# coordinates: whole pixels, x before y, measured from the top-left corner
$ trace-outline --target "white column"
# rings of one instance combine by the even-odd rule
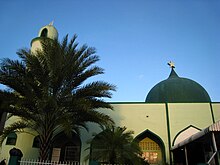
[[[188,159],[186,145],[184,148],[185,153],[185,157],[186,165],[188,165]]]

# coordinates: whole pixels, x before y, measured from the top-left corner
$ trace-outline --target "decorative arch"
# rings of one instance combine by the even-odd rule
[[[192,125],[190,125],[186,127],[179,132],[178,132],[174,138],[173,143],[172,141],[172,145],[173,147],[176,143],[177,144],[182,141],[186,139],[196,133],[201,131],[202,130]]]
[[[79,136],[76,133],[72,132],[72,135],[68,136],[63,132],[59,134],[55,137],[55,139],[53,143],[53,149],[51,155],[51,160],[56,161],[71,161],[80,162],[81,146],[81,140]]]
[[[145,141],[150,143],[155,146],[153,147],[157,149],[157,152],[154,153],[160,152],[162,153],[158,153],[161,154],[161,163],[164,164],[165,164],[166,160],[165,147],[164,143],[160,137],[154,133],[147,129],[148,130],[146,130],[135,137],[135,140],[141,145],[142,142]],[[146,153],[148,153],[148,149],[149,145],[146,144],[145,147],[146,145],[145,149]],[[158,149],[159,146],[160,151]],[[150,150],[149,151],[150,153]]]

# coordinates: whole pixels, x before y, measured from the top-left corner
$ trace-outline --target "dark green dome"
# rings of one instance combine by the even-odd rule
[[[152,103],[166,103],[164,102],[173,103],[194,103],[199,102],[197,103],[206,102],[211,102],[211,100],[207,92],[201,85],[194,81],[186,78],[182,78],[177,75],[173,68],[172,68],[171,72],[168,78],[168,79],[165,80],[157,84],[151,89],[146,98],[145,102]]]

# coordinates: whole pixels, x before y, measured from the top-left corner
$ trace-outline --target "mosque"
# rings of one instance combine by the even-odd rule
[[[144,102],[112,102],[111,104],[115,110],[106,112],[114,119],[117,126],[126,126],[128,130],[133,130],[135,139],[138,140],[140,146],[143,152],[143,156],[151,164],[173,164],[176,160],[176,164],[181,164],[178,160],[183,160],[182,164],[194,164],[186,161],[181,154],[183,147],[189,143],[191,144],[198,139],[195,135],[200,135],[207,134],[203,130],[216,123],[220,120],[220,102],[212,102],[208,93],[200,84],[190,79],[181,77],[176,73],[174,64],[170,61],[169,65],[171,69],[168,77],[154,86],[148,93]],[[96,125],[91,123],[90,128],[90,132],[82,131],[81,136],[75,135],[70,139],[63,134],[58,135],[53,145],[53,149],[51,152],[51,159],[54,161],[74,161],[83,162],[85,158],[89,153],[92,154],[92,150],[86,150],[90,145],[86,142],[91,139],[94,132],[98,133],[102,130]],[[9,150],[15,147],[21,150],[25,159],[38,159],[38,154],[37,135],[22,133],[17,134],[15,133],[7,137],[7,138],[3,143],[0,153],[0,158],[9,158]],[[41,47],[41,39],[46,37],[52,39],[58,39],[58,33],[55,27],[51,23],[41,28],[37,37],[31,41],[31,52]],[[203,150],[204,162],[208,162],[213,152],[209,147],[198,148]],[[89,160],[86,164],[96,164],[94,160]],[[219,138],[218,136],[217,147],[219,151]],[[220,123],[217,127],[218,133],[220,130]],[[6,121],[6,125],[11,121]]]

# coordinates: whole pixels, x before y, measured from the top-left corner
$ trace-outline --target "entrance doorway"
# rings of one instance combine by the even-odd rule
[[[79,137],[79,136],[74,133],[73,133],[71,137],[67,137],[64,133],[60,133],[62,134],[57,135],[56,140],[54,141],[52,153],[51,158],[52,161],[65,161],[76,162],[80,162],[81,145],[81,141]]]
[[[153,164],[158,164],[162,162],[162,154],[161,149],[158,144],[154,141],[147,137],[145,138],[139,142],[139,145],[143,153],[142,156],[144,159],[148,161],[148,163]]]
[[[143,153],[142,157],[146,160],[148,161],[148,163],[152,165],[157,164],[165,164],[166,161],[165,150],[164,144],[160,137],[155,134],[152,132],[148,130],[146,130],[140,134],[135,138],[139,143],[139,145]]]

